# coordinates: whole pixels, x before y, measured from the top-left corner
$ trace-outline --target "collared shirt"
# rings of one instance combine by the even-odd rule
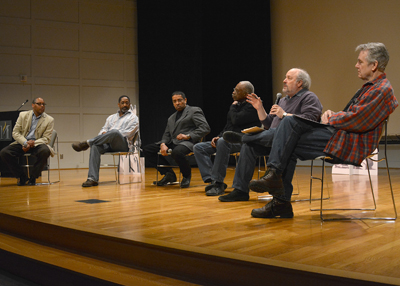
[[[38,122],[42,115],[42,114],[37,117],[36,116],[33,111],[32,118],[31,127],[29,132],[26,137],[27,141],[32,140],[36,140],[35,136],[35,132]]]
[[[355,96],[347,106],[347,111],[343,111],[335,113],[329,118],[329,124],[337,130],[330,140],[325,148],[324,152],[341,160],[346,163],[356,165],[360,165],[364,158],[373,152],[377,147],[379,143],[379,138],[382,131],[384,120],[394,111],[398,104],[391,85],[384,73],[371,82],[366,82],[358,92],[359,96]]]
[[[125,113],[121,117],[119,111],[115,114],[109,116],[107,119],[105,124],[100,131],[99,135],[105,132],[115,129],[119,131],[126,139],[130,150],[132,150],[132,140],[138,130],[139,126],[139,121],[137,116],[130,110]]]
[[[285,112],[298,115],[304,118],[314,121],[319,122],[322,110],[322,105],[317,96],[312,92],[307,89],[302,89],[291,98],[287,96],[281,99],[278,104]],[[268,114],[266,119],[261,122],[266,129],[273,128],[277,128],[279,124],[282,119],[275,115]]]

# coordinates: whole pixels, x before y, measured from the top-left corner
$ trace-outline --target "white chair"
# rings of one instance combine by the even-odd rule
[[[102,155],[109,155],[113,156],[113,163],[112,167],[114,168],[115,174],[115,182],[120,185],[136,183],[140,183],[142,182],[142,178],[141,174],[142,174],[140,158],[140,141],[139,130],[135,135],[132,141],[133,141],[133,150],[126,152],[107,152]],[[131,180],[132,177],[131,177],[129,181],[125,183],[122,183],[120,171],[120,167],[121,157],[125,156],[129,158],[129,170],[133,169],[131,166],[130,156],[137,154],[138,161],[134,163],[137,164],[137,168],[135,169],[139,170],[138,175],[139,173],[139,180]],[[116,163],[116,157],[118,158]],[[132,174],[131,176],[133,176],[133,172]]]
[[[377,207],[373,186],[371,178],[369,164],[366,164],[367,166],[371,192],[374,207],[370,208],[334,208],[324,209],[323,206],[324,179],[325,173],[325,162],[328,160],[332,160],[332,158],[325,156],[317,157],[311,161],[310,191],[310,199],[312,196],[312,182],[315,178],[321,182],[321,192],[320,209],[310,209],[313,211],[320,211],[320,217],[322,221],[333,220],[397,220],[397,213],[391,180],[388,162],[387,157],[387,126],[389,118],[385,119],[385,120],[383,129],[379,139],[379,142],[383,137],[384,143],[384,147],[383,158],[376,160],[372,159],[372,157],[377,154],[374,152],[365,158],[367,160],[371,160],[376,162],[380,162],[384,160],[386,164],[386,168],[390,190],[394,213],[394,216],[390,217],[364,217],[360,216],[354,217],[338,217],[328,218],[324,217],[324,211],[346,211],[350,210],[369,211],[375,211]],[[313,162],[316,160],[322,160],[322,169],[320,178],[313,176]]]
[[[60,162],[58,144],[58,136],[56,130],[53,129],[53,131],[50,140],[49,145],[54,151],[54,155],[56,156],[58,165],[58,180],[51,182],[50,177],[50,169],[51,171],[50,164],[50,156],[47,161],[46,167],[43,171],[46,171],[47,168],[48,175],[47,178],[47,182],[36,183],[38,184],[36,185],[48,185],[60,182]],[[35,157],[29,153],[25,153],[24,155],[26,162],[26,164],[21,166],[27,168],[27,174],[29,178],[30,176],[30,168],[34,166],[29,163],[29,158]],[[42,175],[42,179],[43,181],[43,177]]]

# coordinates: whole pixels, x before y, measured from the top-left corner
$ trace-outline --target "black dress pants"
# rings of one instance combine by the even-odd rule
[[[191,168],[189,163],[186,157],[186,155],[193,151],[183,145],[176,145],[172,143],[166,144],[170,150],[171,148],[172,150],[171,156],[179,167],[183,177],[187,178],[191,176]],[[146,159],[146,164],[151,167],[157,167],[157,158],[159,155],[159,165],[170,165],[167,159],[163,156],[157,154],[160,150],[160,145],[155,143],[147,145],[143,147],[143,151]],[[158,168],[160,174],[164,175],[169,172],[174,173],[174,171],[169,167]]]
[[[24,173],[23,167],[21,165],[19,160],[23,160],[26,158],[22,158],[25,153],[22,148],[21,144],[13,144],[3,148],[0,152],[0,157],[4,165],[6,165],[16,178],[20,178]],[[29,149],[27,153],[30,153],[37,158],[33,166],[33,169],[30,175],[31,179],[35,179],[39,177],[41,172],[45,166],[50,155],[50,150],[45,144],[41,144],[33,148]]]

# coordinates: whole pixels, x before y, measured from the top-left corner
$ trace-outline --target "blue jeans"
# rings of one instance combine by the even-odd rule
[[[194,147],[194,153],[203,181],[211,180],[222,183],[226,175],[226,170],[228,166],[229,162],[229,157],[231,153],[238,152],[240,151],[241,145],[240,143],[230,143],[226,142],[223,138],[219,138],[216,144],[216,148],[211,146],[211,141],[198,143]],[[211,160],[211,155],[216,153],[214,163],[214,165]]]
[[[111,130],[106,133],[95,137],[92,139],[88,140],[90,147],[89,170],[88,175],[88,179],[98,182],[99,178],[99,171],[100,167],[101,155],[107,152],[125,152],[129,151],[128,143],[125,137],[117,130]]]
[[[288,116],[283,119],[276,131],[267,165],[269,167],[275,168],[278,173],[285,174],[285,172],[290,173],[290,170],[285,170],[291,168],[290,163],[294,158],[298,158],[301,160],[310,160],[320,156],[326,155],[323,151],[328,142],[334,133],[335,132],[333,128],[308,122],[292,116]]]

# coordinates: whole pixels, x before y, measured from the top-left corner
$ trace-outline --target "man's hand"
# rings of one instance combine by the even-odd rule
[[[29,145],[26,147],[22,146],[22,148],[25,153],[30,149],[30,145]]]
[[[183,134],[179,134],[176,138],[176,139],[181,140],[189,140],[190,138],[190,136]]]
[[[168,155],[167,150],[168,152],[168,148],[166,144],[164,143],[163,142],[160,146],[160,151],[162,155],[162,156],[166,156]]]
[[[215,137],[213,138],[212,138],[211,142],[211,146],[214,148],[216,148],[216,144],[218,140],[220,137]]]
[[[325,124],[329,124],[329,119],[334,113],[333,111],[329,110],[328,110],[324,112],[321,117],[321,123]]]
[[[247,97],[246,101],[250,103],[256,110],[263,108],[262,102],[261,98],[256,95],[257,94],[251,93],[253,94],[248,94]]]
[[[274,104],[271,108],[270,113],[271,115],[275,115],[282,119],[285,112],[279,105]]]
[[[34,140],[31,140],[27,141],[28,146],[31,148],[33,148],[35,145],[35,141]]]

